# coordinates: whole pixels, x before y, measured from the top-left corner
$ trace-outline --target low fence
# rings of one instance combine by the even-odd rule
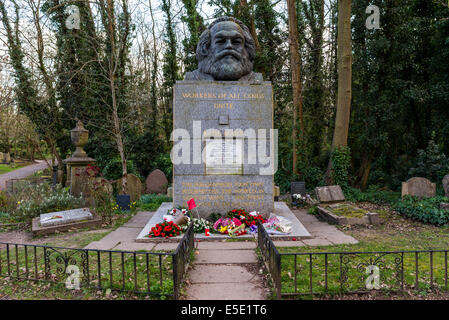
[[[277,298],[283,298],[303,296],[362,293],[372,292],[378,290],[392,292],[405,292],[411,290],[448,290],[448,250],[381,251],[361,252],[313,252],[279,253],[262,225],[258,227],[258,247],[272,279]]]
[[[67,288],[84,288],[106,289],[143,294],[173,297],[175,299],[179,298],[182,280],[190,258],[190,253],[193,248],[193,224],[191,224],[174,252],[165,253],[159,252],[142,252],[88,249],[67,248],[38,245],[7,243],[0,242],[0,277],[8,277],[19,280],[47,281],[58,283],[64,282]]]

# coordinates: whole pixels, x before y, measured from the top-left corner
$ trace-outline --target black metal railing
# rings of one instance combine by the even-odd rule
[[[79,287],[105,289],[142,294],[172,297],[178,300],[183,277],[193,245],[193,224],[191,224],[174,252],[148,252],[107,250],[68,248],[39,245],[8,243],[0,242],[0,277],[8,277],[12,279],[57,282],[64,282],[69,286],[74,286],[79,278]]]
[[[258,246],[266,266],[270,273],[272,282],[275,289],[276,296],[279,300],[281,297],[281,257],[277,249],[274,244],[269,235],[259,220],[258,223]]]
[[[178,299],[180,295],[179,289],[181,288],[181,284],[183,279],[190,260],[192,250],[194,246],[194,234],[193,221],[187,229],[183,237],[174,253],[172,257],[173,261],[173,273],[174,295],[175,299]]]
[[[353,252],[309,252],[279,253],[263,227],[259,225],[258,232],[258,247],[271,276],[277,296],[282,297],[366,293],[376,290],[392,292],[403,292],[411,290],[448,290],[448,250],[379,251]]]

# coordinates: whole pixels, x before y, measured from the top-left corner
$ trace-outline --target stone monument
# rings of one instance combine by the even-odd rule
[[[196,52],[198,63],[198,70],[186,73],[184,81],[178,81],[174,86],[174,101],[173,105],[174,123],[172,160],[174,165],[173,176],[173,206],[186,206],[187,201],[194,197],[200,215],[207,216],[213,212],[225,213],[235,208],[243,208],[250,211],[256,210],[266,215],[274,211],[274,191],[273,176],[277,168],[276,145],[277,134],[273,130],[273,100],[271,83],[263,80],[261,74],[252,71],[255,57],[255,45],[249,29],[236,18],[222,17],[214,21],[201,35]]]
[[[82,177],[79,176],[79,172],[84,169],[90,164],[94,164],[97,160],[88,157],[87,153],[83,150],[84,146],[88,143],[89,131],[85,129],[82,122],[79,119],[75,128],[71,130],[71,139],[76,148],[75,152],[73,154],[70,158],[63,160],[63,163],[66,164],[67,170],[67,180],[66,185],[70,186],[70,193],[75,196],[78,197],[84,188],[83,181],[81,181]]]

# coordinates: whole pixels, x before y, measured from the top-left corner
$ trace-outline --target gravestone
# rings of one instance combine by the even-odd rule
[[[127,177],[127,186],[125,191],[125,195],[126,194],[130,195],[130,198],[131,202],[138,201],[140,198],[142,194],[143,187],[140,178],[133,174],[128,174]],[[117,191],[118,189],[120,194],[123,194],[122,189],[122,179],[119,179],[116,183]]]
[[[254,43],[248,28],[236,19],[224,17],[215,20],[203,33],[197,47],[198,70],[187,73],[184,81],[177,81],[174,87],[174,146],[172,156],[174,161],[173,206],[186,206],[187,201],[194,197],[199,214],[206,218],[211,212],[225,213],[236,208],[243,208],[249,211],[258,211],[266,215],[274,211],[274,191],[273,176],[276,167],[275,142],[273,130],[273,96],[271,83],[263,80],[261,75],[252,71],[252,67],[255,53]],[[217,38],[229,44],[230,48],[222,46]],[[233,39],[239,39],[238,45],[234,43]]]
[[[316,187],[315,190],[316,195],[319,202],[324,203],[340,202],[345,201],[345,198],[341,188],[338,184],[333,186]]]
[[[0,164],[3,164],[4,162],[4,155],[1,151],[0,153]]]
[[[436,195],[436,184],[432,182],[425,178],[419,177],[414,177],[402,183],[402,188],[401,193],[402,197],[406,195],[414,196],[419,197],[432,197]]]
[[[5,153],[4,156],[4,163],[6,164],[10,164],[11,162],[11,158],[9,153]]]
[[[80,208],[82,209],[77,209],[48,213],[40,215],[40,225],[43,227],[53,226],[66,224],[74,222],[93,219],[93,215],[88,208]]]
[[[446,198],[447,197],[449,197],[449,175],[445,175],[443,179],[442,178],[442,183],[444,190]]]
[[[166,194],[168,185],[168,181],[165,175],[161,170],[157,169],[155,169],[150,173],[146,179],[146,193]]]

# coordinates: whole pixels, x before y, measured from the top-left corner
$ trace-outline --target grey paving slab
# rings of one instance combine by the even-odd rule
[[[155,244],[154,250],[159,251],[172,251],[176,249],[178,245],[178,243],[159,243]]]
[[[240,264],[257,263],[257,258],[255,254],[254,250],[200,250],[195,260],[195,264]]]
[[[121,241],[113,239],[115,240],[105,241],[99,240],[101,241],[96,241],[89,243],[86,247],[85,245],[84,249],[104,250],[111,250],[115,247],[120,243],[120,242]]]
[[[130,242],[134,240],[140,231],[140,228],[125,227],[123,226],[110,233],[102,239],[99,241],[106,241],[106,242],[115,240],[120,241],[128,241]]]
[[[218,265],[212,264],[210,265],[197,265],[190,271],[189,280],[190,282],[195,284],[202,283],[238,283],[245,282],[260,281],[260,278],[256,275],[249,272],[248,269],[243,266],[239,265]]]
[[[126,223],[123,225],[126,227],[134,227],[143,228],[151,217],[154,215],[154,212],[147,212],[141,211],[143,212],[139,212]]]
[[[357,244],[358,242],[357,240],[350,236],[343,233],[339,234],[333,233],[329,234],[325,234],[324,237],[327,240],[335,244]]]
[[[255,249],[257,246],[256,242],[253,242],[237,241],[235,242],[200,242],[197,244],[197,248],[201,250],[232,250],[251,249]]]
[[[121,242],[117,244],[117,245],[113,247],[113,250],[134,251],[154,251],[155,244],[153,243],[137,243],[134,241],[129,241],[125,242]]]
[[[228,283],[218,283],[196,284],[189,285],[186,291],[187,295],[187,300],[264,300],[267,298],[265,289],[264,291],[261,286],[254,283],[246,282],[242,283],[234,283],[231,285]]]
[[[275,246],[278,247],[301,247],[306,245],[303,241],[306,241],[304,240],[302,241],[278,241],[274,241]],[[308,241],[312,240],[313,239],[309,239]]]
[[[321,238],[313,238],[315,239],[311,239],[303,240],[304,243],[309,246],[326,246],[333,245],[333,243],[325,239]]]

